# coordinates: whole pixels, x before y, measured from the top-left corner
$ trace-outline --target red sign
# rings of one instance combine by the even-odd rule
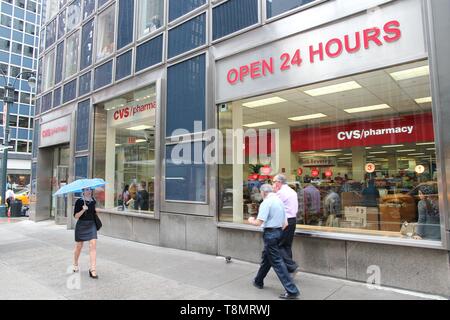
[[[331,177],[333,174],[334,173],[330,170],[326,170],[328,171],[325,171],[325,176],[327,177]]]
[[[297,171],[297,175],[300,176],[304,173],[303,172],[302,168],[298,168]]]
[[[311,170],[311,174],[314,178],[315,177],[319,176],[319,170],[315,169]]]
[[[45,138],[48,137],[50,137],[54,135],[59,133],[64,132],[64,133],[68,131],[68,126],[66,125],[62,125],[64,126],[59,126],[52,128],[46,129],[41,132],[41,136]]]
[[[332,59],[338,57],[345,52],[347,54],[353,54],[363,50],[368,50],[373,46],[380,46],[397,41],[401,38],[400,22],[396,20],[386,22],[383,26],[369,28],[355,32],[351,34],[347,34],[342,37],[337,37],[315,44],[310,44],[306,53],[308,56],[307,62],[311,64],[324,60],[325,56]],[[285,71],[295,67],[301,67],[303,62],[302,55],[306,52],[301,52],[299,48],[294,52],[284,52],[278,57],[272,57],[256,61],[229,69],[227,73],[227,82],[231,85],[247,80],[252,80],[273,75],[276,70],[274,60],[280,59],[280,72]]]
[[[272,144],[276,142],[272,140],[271,130],[258,130],[256,134],[252,136],[245,136],[244,142],[245,148],[245,155],[248,156],[266,155],[270,155],[273,149]]]
[[[394,118],[387,118],[376,120],[355,122],[340,126],[325,126],[295,130],[291,131],[291,152],[297,152],[313,150],[333,149],[348,148],[356,146],[365,146],[408,143],[425,142],[434,141],[432,113],[423,113],[425,114],[401,116]]]
[[[365,171],[368,173],[372,173],[374,172],[376,167],[375,164],[371,163],[369,163],[365,165]]]
[[[123,119],[130,117],[132,117],[140,113],[150,110],[156,109],[156,102],[154,101],[143,105],[127,106],[123,108],[116,110],[113,115],[113,118],[115,121]]]

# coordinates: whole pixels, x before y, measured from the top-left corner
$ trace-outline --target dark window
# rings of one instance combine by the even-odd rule
[[[0,49],[2,50],[9,51],[10,49],[11,45],[10,41],[2,38],[0,38]]]
[[[88,22],[82,27],[81,53],[80,70],[82,70],[91,65],[92,61],[93,47],[93,37],[94,19],[93,19]]]
[[[301,6],[308,3],[309,3],[315,0],[266,0],[267,8],[267,18],[271,18],[272,17]]]
[[[134,14],[134,0],[119,0],[119,7],[118,30],[121,30],[117,34],[117,49],[122,48],[133,41]]]
[[[206,42],[206,14],[202,14],[170,30],[169,33],[168,55],[170,59],[171,58],[180,54],[188,51],[205,44]]]
[[[63,36],[65,32],[66,18],[66,10],[65,10],[61,12],[58,17],[58,33],[57,38],[59,39]]]
[[[9,126],[14,127],[18,126],[17,125],[17,123],[18,117],[15,115],[9,115]]]
[[[1,14],[0,20],[0,24],[2,25],[10,28],[11,27],[12,19],[12,18],[3,14]]]
[[[13,28],[19,31],[24,31],[24,21],[22,20],[14,19],[14,24]]]
[[[45,47],[47,48],[51,46],[55,42],[56,38],[56,19],[55,19],[49,23],[46,28],[46,38]]]
[[[50,110],[52,106],[52,92],[50,92],[42,97],[41,104],[41,112],[44,112]]]
[[[63,103],[65,103],[72,100],[76,98],[76,83],[77,83],[76,79],[64,85],[63,94]]]
[[[76,135],[76,151],[88,150],[89,127],[90,103],[90,99],[83,101],[78,104],[77,114]]]
[[[197,8],[206,3],[206,0],[169,0],[169,21],[172,21]]]
[[[11,51],[13,53],[20,55],[22,55],[22,44],[16,42],[12,42]]]
[[[19,119],[18,126],[22,128],[28,128],[28,122],[29,118],[27,117],[19,116]]]
[[[17,141],[17,152],[21,152],[26,153],[27,151],[27,142],[25,141]]]
[[[20,67],[12,66],[10,68],[10,72],[9,76],[14,78],[20,74]]]
[[[25,23],[25,32],[31,34],[31,35],[35,35],[36,31],[35,33],[35,26],[33,24],[29,23]]]
[[[177,129],[185,129],[192,133],[194,130],[194,121],[201,121],[203,131],[205,127],[205,55],[203,54],[168,68],[167,83],[167,96],[166,129],[166,135],[171,136],[173,131]]]
[[[111,83],[112,81],[112,60],[100,66],[95,69],[94,78],[94,88],[95,90]]]
[[[35,13],[37,12],[37,7],[36,2],[35,2],[28,0],[27,3],[27,10],[28,10]]]
[[[130,75],[131,74],[132,60],[132,50],[130,50],[125,53],[117,57],[116,62],[116,72],[115,79],[118,80]]]
[[[26,56],[31,57],[32,59],[34,52],[34,48],[30,46],[25,45],[24,48],[23,55]]]
[[[53,108],[60,106],[61,102],[61,92],[62,88],[60,87],[56,88],[54,91]]]
[[[26,104],[30,104],[31,103],[30,99],[31,101],[31,96],[30,94],[25,92],[21,92],[20,95],[20,103]]]
[[[56,55],[55,70],[55,84],[57,84],[62,81],[63,69],[64,49],[64,42],[62,42],[57,45]]]
[[[202,144],[198,147],[204,149],[204,143],[200,142],[196,143],[185,143],[184,146],[188,148],[182,150],[187,152],[190,148],[191,153],[187,158],[191,160],[191,164],[180,164],[173,160],[178,160],[176,158],[185,156],[182,151],[178,152],[181,149],[174,149],[184,145],[166,146],[166,169],[165,186],[166,200],[187,201],[206,202],[206,168],[204,163],[194,163],[194,151],[196,148],[195,144]]]
[[[75,160],[75,178],[76,180],[79,179],[87,178],[88,170],[88,157],[86,156],[82,156],[84,157],[76,157]]]
[[[90,16],[94,11],[95,9],[95,0],[83,0],[83,20]]]
[[[163,36],[162,35],[150,40],[137,47],[136,58],[136,71],[144,69],[161,62],[162,60],[162,54]]]
[[[258,22],[258,0],[229,0],[223,4],[213,8],[213,40],[215,40],[223,37],[255,24]]]
[[[79,83],[79,96],[81,96],[90,92],[91,90],[91,71],[88,72],[80,76]]]

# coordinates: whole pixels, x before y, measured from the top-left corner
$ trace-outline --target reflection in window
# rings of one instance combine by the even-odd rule
[[[117,35],[117,49],[122,48],[133,41],[134,16],[134,0],[119,0],[118,28],[120,31]]]
[[[59,40],[62,36],[64,36],[66,24],[66,10],[65,10],[61,12],[58,17],[58,34],[57,36]]]
[[[162,56],[163,36],[162,35],[145,42],[137,47],[136,56],[136,72],[144,69],[154,65],[162,61]]]
[[[57,45],[56,52],[55,72],[55,84],[57,84],[62,81],[63,74],[63,70],[64,50],[64,41]],[[38,83],[39,85],[39,80]]]
[[[206,0],[170,0],[169,3],[169,21],[172,21],[197,8],[201,6],[206,3]]]
[[[42,90],[45,91],[54,86],[54,78],[55,58],[55,51],[53,48],[44,58],[44,77],[43,81]]]
[[[94,74],[94,90],[98,89],[111,83],[112,83],[112,64],[113,64],[112,60],[96,68]]]
[[[79,96],[85,95],[91,91],[91,71],[88,72],[80,76],[79,81]]]
[[[59,87],[54,90],[53,109],[54,108],[60,106],[61,102],[61,87]]]
[[[161,28],[164,22],[164,0],[138,0],[138,36],[139,38],[160,28]]]
[[[267,18],[271,18],[272,17],[301,6],[308,3],[315,1],[313,0],[266,0],[267,12]]]
[[[274,93],[269,96],[251,98],[230,103],[227,111],[219,112],[219,125],[221,130],[243,128],[249,137],[233,147],[235,151],[244,150],[245,164],[219,164],[219,220],[245,223],[249,216],[256,215],[261,201],[258,188],[264,183],[271,183],[275,174],[285,172],[288,186],[296,191],[298,204],[296,217],[299,228],[306,230],[354,233],[401,238],[440,240],[440,215],[438,201],[437,170],[428,62],[422,61]],[[269,146],[259,150],[251,143],[250,136],[260,147],[265,143]],[[266,129],[274,130],[276,134],[267,134]]]
[[[77,80],[78,79],[75,79],[64,85],[63,90],[63,103],[73,100],[76,98]]]
[[[57,14],[59,7],[59,0],[46,0],[45,6],[46,10],[45,15],[45,21],[49,21],[50,20]]]
[[[110,209],[131,211],[145,213],[151,213],[154,209],[155,157],[155,137],[156,103],[155,85],[126,94],[118,98],[96,106],[95,110],[94,137],[94,175],[105,179],[108,183],[103,194],[98,194],[99,206]],[[135,111],[128,116],[116,116],[133,107]]]
[[[169,31],[168,57],[171,58],[180,54],[188,51],[205,44],[206,40],[206,14],[202,14],[174,28]]]
[[[56,19],[54,19],[46,28],[46,48],[50,47],[55,41],[56,39]]]
[[[238,31],[255,24],[258,23],[258,0],[230,0],[212,9],[213,11],[213,40],[215,40]]]
[[[82,27],[81,53],[80,64],[80,70],[82,70],[91,65],[92,61],[93,43],[93,37],[94,19],[93,19],[88,22]]]
[[[90,16],[94,11],[95,9],[95,0],[83,0],[83,20]]]
[[[128,76],[131,74],[132,62],[132,50],[130,50],[125,53],[117,57],[116,62],[116,73],[115,77],[116,81]]]
[[[67,13],[66,26],[67,32],[70,32],[72,30],[80,23],[81,19],[81,4],[80,0],[76,0],[70,4],[66,9]]]
[[[77,32],[67,38],[66,42],[65,61],[65,65],[64,63],[65,69],[65,79],[73,75],[77,72],[78,66],[78,59],[79,37],[79,32]]]
[[[116,7],[112,6],[103,12],[98,16],[97,35],[97,60],[100,60],[108,56],[113,53],[114,49],[114,45],[115,13],[115,8]]]

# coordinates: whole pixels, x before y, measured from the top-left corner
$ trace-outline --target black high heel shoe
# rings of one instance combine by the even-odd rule
[[[94,279],[98,279],[98,275],[97,274],[95,275],[94,276],[92,272],[89,268],[89,276]],[[96,270],[92,270],[95,272],[96,272]]]

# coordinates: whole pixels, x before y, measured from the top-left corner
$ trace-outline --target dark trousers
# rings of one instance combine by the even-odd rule
[[[292,245],[296,227],[296,217],[292,218],[288,218],[288,227],[282,231],[281,238],[279,244],[280,248],[280,252],[289,272],[295,271],[298,267],[297,263],[292,259]]]
[[[298,289],[289,275],[287,268],[281,256],[279,248],[279,243],[281,236],[282,231],[280,227],[277,229],[265,229],[263,234],[264,246],[264,250],[262,254],[262,259],[261,264],[256,277],[254,280],[256,284],[263,286],[264,279],[272,266],[278,277],[286,291],[290,294],[298,294],[299,290]]]

